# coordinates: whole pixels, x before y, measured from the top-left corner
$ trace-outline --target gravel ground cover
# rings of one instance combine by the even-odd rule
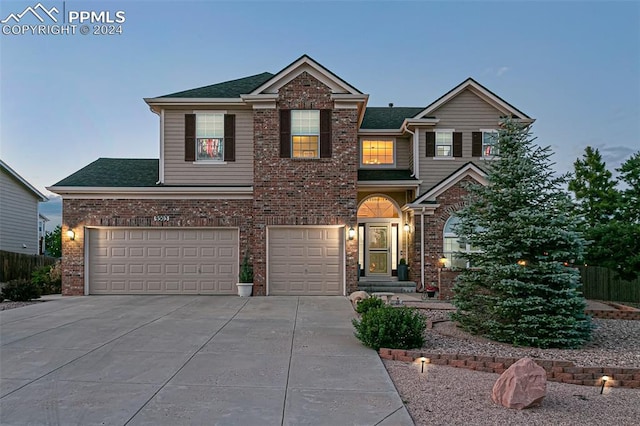
[[[42,303],[38,301],[17,302],[9,301],[2,301],[4,302],[0,302],[0,311],[22,307],[37,303]]]
[[[420,373],[420,365],[396,361],[383,361],[404,402],[417,425],[639,425],[640,421],[640,389],[608,388],[600,396],[600,387],[581,386],[547,381],[547,395],[541,407],[524,410],[512,410],[494,404],[490,398],[492,388],[499,375],[445,366],[427,365],[424,374]],[[583,349],[544,349],[517,347],[488,340],[465,332],[448,320],[450,311],[434,309],[420,310],[429,320],[434,321],[434,327],[425,331],[426,340],[424,350],[429,352],[511,357],[525,357],[572,361],[577,366],[603,366],[640,368],[640,321],[594,319],[593,340]]]

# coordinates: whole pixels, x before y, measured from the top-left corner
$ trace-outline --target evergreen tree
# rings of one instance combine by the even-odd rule
[[[59,225],[54,228],[54,231],[47,231],[45,235],[45,252],[48,256],[57,257],[61,257],[62,249],[61,226]]]
[[[617,182],[612,177],[612,173],[608,171],[599,151],[587,146],[582,160],[578,159],[574,164],[575,172],[574,176],[569,182],[568,189],[574,192],[579,212],[586,223],[586,228],[593,228],[612,218],[617,211],[619,204],[619,199],[616,187]]]
[[[566,176],[555,177],[551,169],[550,148],[538,148],[526,127],[512,120],[505,120],[499,133],[497,144],[500,160],[487,164],[487,186],[470,184],[466,207],[457,213],[460,219],[457,231],[477,251],[463,254],[474,268],[464,270],[457,278],[453,302],[457,308],[454,318],[468,331],[510,344],[540,347],[579,347],[589,340],[591,329],[590,319],[584,313],[585,301],[578,289],[580,282],[579,272],[564,263],[581,257],[585,242],[577,231],[577,220],[572,214],[572,201],[562,188],[566,181]]]
[[[587,147],[582,160],[578,159],[574,164],[575,168],[574,176],[569,183],[569,189],[574,192],[578,212],[581,216],[580,229],[588,243],[584,259],[586,264],[606,267],[615,271],[624,279],[634,279],[640,271],[640,153],[633,155],[617,170],[620,174],[620,179],[629,187],[621,192],[616,189],[616,183],[597,150]]]
[[[622,192],[621,215],[623,220],[640,225],[640,151],[634,154],[621,165],[617,170],[620,174],[620,180],[626,184],[627,188]]]

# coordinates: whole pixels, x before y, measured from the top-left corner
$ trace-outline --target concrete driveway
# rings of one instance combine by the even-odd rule
[[[66,425],[205,425],[409,425],[413,424],[376,352],[363,347],[354,336],[350,322],[354,315],[348,300],[343,297],[262,297],[250,298],[202,296],[91,296],[58,299],[0,313],[0,423],[12,425],[35,424]]]

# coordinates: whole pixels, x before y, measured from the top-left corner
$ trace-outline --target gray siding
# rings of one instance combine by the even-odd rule
[[[425,130],[421,129],[419,133],[419,149],[420,157],[419,161],[420,173],[420,178],[423,182],[418,193],[423,193],[438,183],[466,163],[472,161],[482,168],[487,160],[472,157],[472,132],[482,129],[497,129],[502,113],[487,103],[471,91],[467,89],[431,114],[440,120],[435,129],[454,129],[454,131],[463,133],[463,146],[462,157],[447,159],[435,159],[426,157]]]
[[[197,164],[184,160],[184,115],[193,112],[189,110],[165,110],[164,161],[165,185],[236,185],[253,185],[253,116],[251,110],[226,110],[227,114],[236,114],[236,161],[223,164]]]
[[[396,167],[399,169],[412,169],[412,145],[410,139],[406,138],[396,138]]]
[[[33,193],[17,182],[3,170],[0,170],[0,250],[28,254],[38,254],[39,249],[38,242],[38,200]]]

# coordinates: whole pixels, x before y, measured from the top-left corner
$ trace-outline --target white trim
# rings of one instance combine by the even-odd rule
[[[301,73],[305,71],[332,89],[333,92],[338,93],[354,94],[361,95],[361,92],[350,85],[345,81],[334,75],[327,69],[306,55],[304,55],[276,74],[252,92],[251,95],[256,95],[266,93],[277,93],[278,90],[296,77]]]
[[[495,108],[504,113],[509,113],[521,117],[522,121],[526,123],[535,121],[521,111],[507,103],[470,78],[468,78],[449,92],[449,93],[430,105],[424,110],[414,117],[417,118],[421,118],[430,114],[454,98],[466,89],[469,88],[477,95]]]
[[[38,201],[45,202],[49,200],[49,199],[39,191],[10,167],[4,162],[5,161],[0,160],[0,168],[4,169],[30,191],[38,198],[41,199]]]
[[[90,267],[89,246],[90,248],[89,240],[89,236],[88,227],[84,225],[83,230],[83,239],[84,269],[84,295],[87,296],[89,295],[89,277]]]
[[[165,179],[164,172],[164,158],[165,128],[164,130],[165,122],[165,110],[164,108],[160,110],[160,139],[159,162],[159,179],[158,183],[163,184]]]
[[[64,199],[89,199],[93,198],[104,199],[253,199],[253,186],[241,187],[168,187],[164,186],[154,187],[58,187],[54,186],[46,188],[50,191],[63,196]]]
[[[474,163],[469,163],[430,190],[408,205],[410,207],[423,207],[418,204],[427,201],[434,201],[443,193],[465,177],[469,176],[473,178],[481,184],[487,185],[486,174],[478,167]]]
[[[208,115],[215,114],[227,114],[227,110],[207,109],[209,110],[192,110],[192,113],[197,115],[198,114],[210,114]]]
[[[362,137],[389,136],[400,137],[404,135],[404,132],[400,130],[386,129],[358,129],[358,137]]]
[[[213,165],[226,165],[227,163],[226,161],[214,160],[201,160],[199,161],[195,161],[191,163],[195,165],[201,165],[199,166],[206,165],[210,166]]]
[[[363,137],[359,137],[359,169],[393,169],[397,168],[397,142],[395,137],[384,137],[367,136]],[[370,141],[375,141],[380,142],[391,141],[393,144],[393,163],[389,164],[382,164],[378,165],[372,164],[363,164],[363,143],[365,140]]]
[[[407,129],[406,130],[411,133],[412,133],[413,137],[413,166],[414,177],[419,180],[420,174],[419,159],[420,155],[419,150],[419,133],[420,133],[417,129],[412,132]]]
[[[400,180],[396,181],[357,181],[357,189],[360,190],[368,188],[374,188],[379,190],[383,190],[383,188],[417,188],[422,184],[422,180]]]
[[[443,156],[437,157],[438,156],[430,158],[433,160],[442,161],[442,160],[446,161],[455,160],[460,157],[447,156]]]
[[[206,105],[210,104],[233,105],[246,105],[242,98],[195,98],[191,97],[185,98],[164,98],[143,98],[144,101],[151,106],[174,105]]]

